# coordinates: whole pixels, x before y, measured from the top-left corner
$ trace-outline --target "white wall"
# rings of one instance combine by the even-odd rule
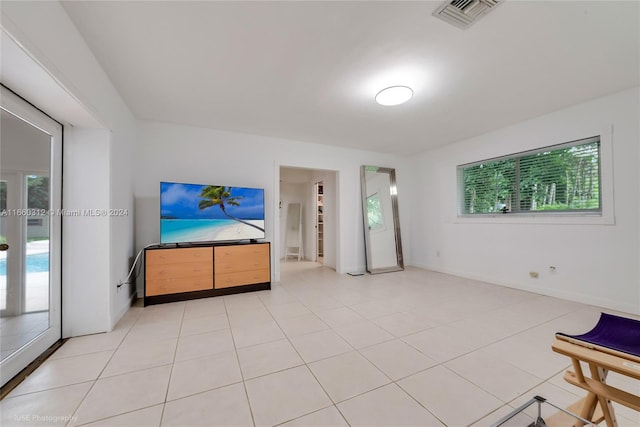
[[[424,153],[416,159],[417,185],[422,191],[418,208],[413,217],[412,264],[427,268],[513,287],[634,313],[640,313],[639,234],[640,225],[638,160],[639,156],[639,89],[635,88],[584,103],[512,126]],[[456,219],[456,165],[499,156],[588,136],[598,129],[610,130],[612,125],[612,138],[613,193],[605,195],[614,206],[604,206],[612,215],[612,224],[598,223],[565,224],[561,219],[553,223],[527,223],[500,217],[484,221],[465,221]],[[541,274],[538,279],[529,278],[530,270]],[[555,272],[550,271],[549,266],[556,266]]]
[[[111,266],[109,248],[110,230],[108,217],[73,216],[63,216],[63,260],[62,264],[63,278],[62,292],[63,308],[63,336],[77,336],[110,330],[109,302],[110,274]],[[71,210],[96,209],[109,209],[109,164],[103,160],[109,158],[109,131],[101,129],[81,129],[71,128],[65,134],[63,159],[64,169],[63,208]]]
[[[136,296],[136,282],[132,279],[124,281],[131,266],[128,260],[135,256],[134,247],[134,205],[133,190],[134,184],[133,163],[134,149],[138,136],[137,123],[130,115],[118,120],[118,124],[112,127],[109,163],[109,205],[114,214],[110,216],[110,239],[109,243],[110,251],[110,263],[109,301],[110,323],[111,329],[131,306],[132,301]],[[121,283],[127,283],[120,287],[116,284]]]
[[[125,209],[129,216],[102,219],[88,218],[82,221],[67,221],[64,228],[63,251],[63,336],[100,332],[111,329],[130,305],[134,290],[132,286],[115,287],[128,272],[128,258],[133,255],[133,183],[131,159],[137,131],[134,118],[80,34],[59,2],[3,2],[1,10],[2,28],[53,78],[46,80],[23,81],[12,89],[19,94],[28,93],[44,84],[58,84],[77,105],[62,109],[54,118],[65,123],[65,139],[69,138],[69,146],[65,140],[65,154],[63,192],[63,208],[70,208],[72,203],[87,209],[97,209],[106,206],[111,209]],[[86,117],[94,117],[102,126],[99,136],[73,122],[82,115],[73,114],[80,109],[87,111]],[[99,198],[76,193],[76,189],[83,187],[87,178],[95,185],[91,191],[102,194]],[[89,246],[87,239],[100,229],[100,236],[109,236],[106,240],[100,238]],[[94,266],[100,264],[105,267],[90,271],[82,266]],[[12,65],[2,63],[3,69]]]
[[[137,173],[135,178],[136,218],[136,248],[159,241],[159,181],[168,181],[203,183],[223,183],[237,186],[260,187],[265,188],[266,216],[266,240],[273,242],[272,265],[275,280],[279,280],[279,263],[274,261],[281,250],[279,239],[274,238],[280,233],[278,202],[280,189],[279,176],[280,166],[286,166],[337,171],[336,200],[337,235],[335,267],[339,273],[364,269],[364,248],[362,228],[359,169],[362,164],[395,167],[398,171],[398,185],[401,190],[407,176],[404,171],[409,161],[400,156],[290,141],[281,139],[154,122],[139,122],[140,141],[137,147],[136,159]],[[400,202],[401,213],[410,212],[409,204]],[[137,288],[141,290],[142,282]]]

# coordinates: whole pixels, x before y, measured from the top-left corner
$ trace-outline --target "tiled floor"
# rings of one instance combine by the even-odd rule
[[[563,407],[582,397],[582,391],[562,381],[562,373],[570,361],[550,351],[554,331],[574,333],[587,331],[596,323],[600,309],[589,306],[413,268],[401,272],[353,277],[340,274],[314,263],[289,261],[282,264],[282,282],[267,291],[145,307],[133,307],[111,333],[73,338],[1,402],[2,427],[31,425],[170,426],[488,426],[538,393]],[[620,426],[640,426],[640,414],[617,406]],[[640,395],[640,384],[611,374],[609,382]],[[521,416],[521,425],[532,420]]]

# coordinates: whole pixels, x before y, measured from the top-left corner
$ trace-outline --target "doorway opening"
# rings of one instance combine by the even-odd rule
[[[301,208],[301,241],[303,257],[300,261],[317,263],[335,270],[337,261],[337,171],[281,166],[280,171],[279,202],[280,242],[286,242],[280,247],[279,259],[283,262],[296,262],[298,261],[286,256],[287,251],[285,246],[290,244],[287,234],[289,206],[299,204]]]

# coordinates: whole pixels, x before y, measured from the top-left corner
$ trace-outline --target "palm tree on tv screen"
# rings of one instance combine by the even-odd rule
[[[213,206],[219,206],[225,216],[229,218],[257,229],[264,232],[264,229],[254,224],[252,224],[246,221],[233,216],[226,212],[226,206],[239,206],[240,204],[238,200],[242,199],[242,196],[231,196],[232,187],[216,186],[207,186],[202,189],[200,196],[204,199],[199,202],[199,209],[203,210]]]

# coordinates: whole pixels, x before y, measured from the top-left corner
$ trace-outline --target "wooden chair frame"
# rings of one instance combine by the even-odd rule
[[[552,347],[553,351],[568,356],[572,362],[573,371],[567,370],[564,375],[564,380],[587,391],[587,396],[571,405],[568,410],[595,424],[605,421],[608,427],[617,427],[617,422],[611,402],[615,402],[640,412],[640,396],[635,395],[611,386],[606,383],[606,378],[608,371],[613,371],[640,381],[640,357],[602,347],[557,334]],[[588,366],[590,377],[585,376],[582,368],[581,361]],[[577,427],[583,424],[575,424],[571,427]]]

